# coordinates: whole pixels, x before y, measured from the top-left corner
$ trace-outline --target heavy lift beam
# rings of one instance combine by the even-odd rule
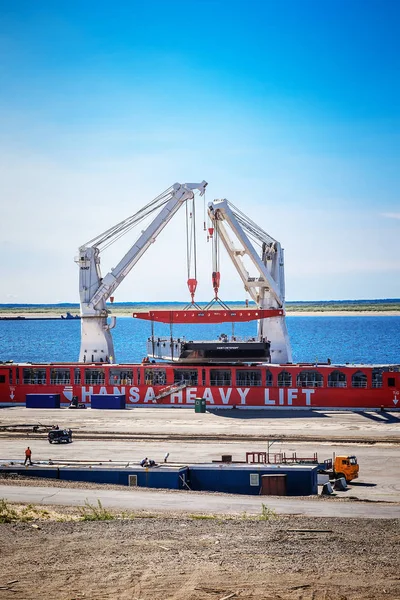
[[[115,355],[112,337],[110,331],[116,325],[116,318],[112,317],[111,323],[107,322],[109,311],[106,307],[106,301],[112,294],[139,260],[182,205],[188,200],[193,199],[195,190],[199,190],[200,196],[204,194],[207,182],[203,181],[199,183],[176,183],[134,215],[116,225],[80,247],[78,256],[75,260],[79,267],[79,282],[81,325],[81,344],[79,362],[115,362]],[[145,218],[162,207],[163,208],[117,265],[102,279],[100,268],[100,251],[106,248],[117,240]]]
[[[242,280],[246,290],[260,309],[282,309],[282,314],[278,316],[260,319],[258,323],[258,341],[268,338],[271,344],[270,349],[272,363],[292,363],[291,348],[284,315],[285,294],[284,279],[284,254],[280,244],[225,199],[212,201],[208,206],[208,214],[220,236],[225,248]],[[258,272],[259,277],[250,277],[243,261],[244,254],[248,256]],[[227,231],[226,224],[230,226],[243,248],[236,248]],[[261,257],[259,256],[249,237],[261,246]]]

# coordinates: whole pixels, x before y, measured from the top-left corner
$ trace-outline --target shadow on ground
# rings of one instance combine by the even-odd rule
[[[385,411],[374,412],[360,411],[357,413],[366,418],[378,423],[387,424],[400,423],[400,417],[392,413],[389,413]]]
[[[258,410],[249,410],[233,409],[229,410],[223,409],[210,409],[208,406],[207,411],[220,417],[245,420],[260,419],[301,419],[324,418],[331,418],[331,416],[322,411],[306,410],[266,410],[262,409]]]
[[[357,482],[353,480],[350,485],[352,486],[350,487],[376,487],[377,484],[376,483],[358,482]]]

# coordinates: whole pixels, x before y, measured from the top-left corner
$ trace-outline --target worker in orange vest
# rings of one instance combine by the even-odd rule
[[[29,464],[32,465],[31,457],[32,453],[30,447],[27,447],[26,451],[25,449],[25,457],[24,466],[29,460]]]

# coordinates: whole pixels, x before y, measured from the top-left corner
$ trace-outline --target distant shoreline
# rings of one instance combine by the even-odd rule
[[[291,317],[371,317],[400,316],[400,310],[378,310],[374,311],[368,310],[364,311],[358,310],[354,311],[348,310],[339,310],[315,311],[311,310],[305,311],[289,311],[286,312],[286,316]],[[4,311],[0,310],[0,317],[6,319],[12,317],[15,322],[32,319],[60,319],[60,321],[72,321],[75,319],[61,319],[62,314],[65,318],[65,313],[55,310],[51,310],[44,312],[24,310],[14,311]],[[129,310],[119,311],[117,310],[112,312],[112,315],[120,318],[127,318],[132,317],[133,311]],[[25,317],[21,319],[16,319],[16,317]],[[74,311],[74,315],[80,313]],[[142,311],[134,311],[137,312],[144,312]]]
[[[301,301],[287,301],[285,307],[288,318],[300,316],[313,317],[319,316],[324,317],[369,316],[400,316],[400,298],[380,299],[341,300]],[[68,320],[80,314],[80,307],[78,303],[60,303],[37,304],[21,303],[0,304],[0,318],[9,318],[42,319],[47,318]],[[179,301],[149,302],[107,302],[107,308],[114,317],[131,317],[135,313],[161,310],[166,311],[182,310],[189,305],[184,302]],[[242,311],[248,309],[257,309],[256,305],[251,301],[248,305],[243,301],[232,300],[226,302],[227,309],[234,311]],[[216,310],[223,308],[217,303],[212,307]]]

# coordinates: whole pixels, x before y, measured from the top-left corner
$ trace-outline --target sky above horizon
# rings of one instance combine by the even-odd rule
[[[135,212],[175,182],[208,182],[206,201],[226,197],[285,247],[286,300],[316,300],[400,297],[400,258],[399,137],[400,59],[399,44],[400,4],[395,0],[279,0],[188,0],[106,1],[0,0],[0,181],[1,203],[0,237],[1,303],[42,303],[79,301],[77,255],[79,246]],[[187,301],[184,213],[180,211],[113,295],[116,301]],[[212,299],[210,245],[199,230],[197,301]],[[242,283],[226,256],[221,256],[221,299],[246,299]],[[102,275],[114,267],[138,235],[131,234],[102,254]],[[204,206],[201,198],[197,204],[198,221],[202,227]]]

